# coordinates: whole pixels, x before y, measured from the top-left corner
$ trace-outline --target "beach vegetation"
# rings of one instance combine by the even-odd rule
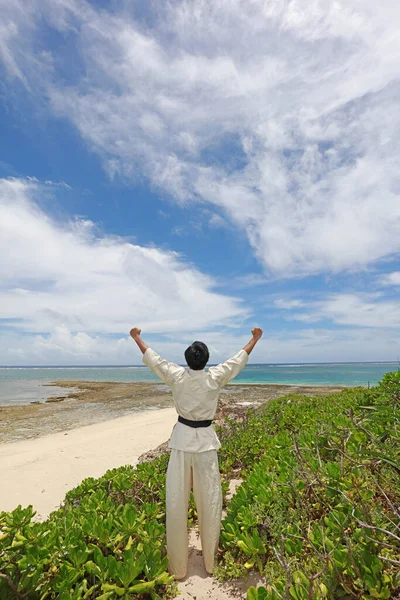
[[[248,414],[241,422],[227,420],[218,432],[221,440],[220,463],[226,510],[222,525],[218,565],[213,575],[224,581],[257,573],[262,584],[257,588],[249,585],[247,600],[391,599],[400,592],[400,371],[385,375],[379,385],[370,389],[350,388],[334,395],[311,397],[293,395],[273,400]],[[43,522],[35,522],[33,506],[0,513],[0,599],[65,600],[133,598],[158,600],[173,597],[177,590],[175,579],[168,574],[165,550],[165,477],[169,454],[163,454],[151,462],[109,470],[100,479],[88,478],[67,494],[63,505]],[[242,481],[231,500],[227,501],[226,494],[231,478]],[[190,522],[196,519],[195,505],[191,497],[189,513]]]
[[[235,569],[257,570],[265,583],[257,589],[251,586],[248,591],[248,600],[343,598],[392,598],[400,589],[400,372],[386,374],[376,389],[350,389],[333,396],[310,398],[295,396],[274,400],[242,424],[235,424],[235,437],[226,439],[223,448],[225,470],[240,472],[243,482],[228,506],[221,533],[222,556],[216,573],[220,579],[230,578]],[[264,446],[264,452],[260,454],[260,439]],[[254,466],[249,470],[250,459]]]

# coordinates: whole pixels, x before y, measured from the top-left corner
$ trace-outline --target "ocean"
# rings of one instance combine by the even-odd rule
[[[159,382],[158,378],[145,366],[102,366],[100,367],[0,367],[0,405],[24,404],[36,401],[44,401],[50,396],[65,396],[69,392],[65,388],[49,387],[43,385],[59,380],[73,380],[131,382]],[[338,363],[316,364],[249,364],[233,382],[239,384],[262,383],[285,384],[358,386],[376,385],[385,373],[389,371],[395,371],[400,367],[397,362],[377,363]]]

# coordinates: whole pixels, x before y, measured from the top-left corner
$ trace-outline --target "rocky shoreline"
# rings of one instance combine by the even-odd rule
[[[47,402],[22,405],[0,406],[0,443],[33,439],[52,433],[69,430],[146,410],[155,410],[173,406],[172,394],[166,385],[154,383],[131,383],[76,381],[55,381],[51,385],[69,389],[66,397],[60,396],[50,397]],[[216,417],[217,424],[226,417],[241,418],[251,408],[255,408],[271,399],[292,393],[296,394],[315,395],[334,393],[346,388],[342,386],[317,386],[262,384],[245,385],[241,384],[231,384],[222,390]]]

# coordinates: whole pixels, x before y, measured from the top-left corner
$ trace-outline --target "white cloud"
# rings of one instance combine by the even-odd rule
[[[289,320],[296,320],[311,323],[326,320],[342,326],[355,326],[375,329],[377,333],[381,329],[400,328],[400,300],[386,300],[381,292],[373,293],[340,293],[330,294],[321,300],[304,302],[300,300],[280,300],[273,302],[277,308],[294,311],[285,317]]]
[[[400,134],[398,66],[400,5],[394,0],[379,4],[349,0],[299,2],[255,1],[245,6],[239,0],[155,2],[150,22],[135,18],[128,8],[111,13],[87,3],[70,0],[41,0],[39,12],[35,0],[27,4],[16,1],[5,13],[1,44],[9,72],[47,91],[53,111],[70,119],[94,151],[98,153],[111,176],[135,177],[140,173],[181,202],[201,201],[217,205],[235,225],[245,230],[258,258],[267,269],[278,274],[295,275],[360,268],[400,252],[399,150],[396,141]],[[57,47],[32,53],[33,40],[41,37],[39,15],[74,45],[84,67],[80,78],[78,67],[72,82],[67,86],[50,65],[63,62]]]
[[[129,6],[110,12],[82,0],[0,0],[0,54],[10,79],[9,89],[12,99],[17,97],[16,79],[24,85],[34,103],[70,120],[102,162],[109,175],[131,181],[144,177],[180,204],[203,203],[210,226],[223,226],[222,217],[245,232],[268,276],[248,275],[234,285],[261,285],[282,276],[300,277],[309,274],[362,269],[382,259],[393,260],[400,253],[399,145],[400,128],[398,68],[400,3],[388,0],[378,6],[371,0],[312,0],[308,3],[255,0],[245,5],[238,0],[154,2],[147,17],[134,17]],[[18,319],[22,330],[37,332],[35,351],[48,358],[54,355],[90,357],[105,363],[103,349],[122,362],[124,342],[104,338],[104,333],[124,332],[137,317],[148,331],[206,330],[217,322],[235,327],[246,315],[239,301],[213,292],[215,282],[174,254],[97,234],[92,223],[80,220],[63,226],[51,220],[33,201],[41,187],[35,180],[25,181],[2,182],[1,250],[8,258],[0,265],[0,299],[3,317]],[[329,360],[386,359],[393,340],[390,328],[399,328],[399,304],[382,296],[337,293],[314,302],[279,299],[275,307],[285,309],[285,317],[309,322],[327,320],[349,328],[348,333],[300,334],[271,338],[271,351],[254,355],[266,360],[301,360]],[[50,25],[67,44],[47,45],[41,27]],[[32,350],[25,337],[10,346],[10,355]],[[381,285],[399,285],[398,270],[381,279]],[[69,71],[65,47],[74,52],[74,69]],[[236,345],[227,336],[221,353]],[[164,349],[178,352],[173,340]],[[364,348],[368,340],[376,354]],[[297,355],[288,344],[295,344]]]
[[[270,282],[263,274],[257,273],[249,273],[247,274],[234,277],[230,277],[225,279],[221,278],[219,284],[222,287],[228,287],[232,289],[246,289],[260,286],[264,286]]]
[[[83,332],[72,334],[65,325],[55,326],[51,334],[47,337],[40,335],[35,337],[32,346],[33,353],[39,357],[43,356],[46,357],[50,355],[65,358],[69,357],[78,358],[90,356],[98,357],[104,355],[104,351],[101,350],[102,340],[98,337],[93,337]]]
[[[392,301],[382,300],[379,294],[373,295],[365,294],[361,295],[353,294],[336,294],[322,303],[317,313],[320,317],[329,319],[342,325],[355,325],[363,327],[386,328],[400,328],[400,301]]]
[[[221,228],[226,228],[229,226],[228,225],[224,218],[220,215],[216,213],[213,213],[209,211],[206,211],[205,214],[210,216],[209,217],[208,223],[209,227],[216,229]]]
[[[381,277],[380,281],[381,285],[387,286],[390,285],[396,286],[400,286],[400,271],[396,271],[385,275]]]
[[[50,338],[37,338],[36,348],[62,347],[67,352],[78,354],[92,352],[97,341],[96,335],[111,333],[127,335],[132,326],[141,326],[146,333],[158,332],[188,331],[219,325],[240,323],[247,317],[248,311],[237,298],[214,293],[214,280],[186,263],[178,254],[153,247],[143,247],[129,243],[123,239],[104,235],[95,235],[92,222],[74,221],[65,224],[57,223],[41,210],[34,198],[44,193],[43,187],[34,181],[0,180],[0,294],[1,318],[7,326],[26,332],[53,333]]]
[[[277,335],[267,335],[264,344],[257,348],[253,357],[254,362],[302,363],[317,362],[398,361],[400,356],[400,343],[397,335],[389,329],[376,330],[365,328],[349,328],[336,330],[324,329],[312,329],[308,328],[300,331],[282,331]]]
[[[290,329],[274,333],[265,330],[264,336],[251,355],[250,362],[257,363],[343,362],[350,361],[397,361],[400,356],[400,344],[398,335],[389,329],[351,328],[336,330],[307,328],[297,331]],[[141,364],[141,354],[132,340],[125,337],[114,339],[108,337],[71,333],[69,329],[63,326],[57,326],[49,336],[36,335],[33,340],[28,336],[9,332],[3,336],[0,346],[0,364],[37,365],[78,365],[83,364],[102,365]],[[172,338],[150,341],[153,348],[169,360],[182,364],[184,360],[184,350],[195,338],[203,341],[209,346],[212,363],[218,363],[234,355],[250,339],[250,334],[235,333],[224,329],[220,331],[196,331],[186,334],[178,334]]]
[[[296,309],[304,306],[303,302],[299,300],[292,300],[278,299],[274,301],[274,305],[279,309]]]
[[[295,331],[291,328],[283,328],[278,332],[269,332],[268,327],[264,327],[264,335],[251,354],[250,363],[275,363],[373,361],[397,361],[400,356],[400,342],[396,333],[389,328],[375,329],[366,327],[362,328],[353,327],[338,329],[323,328],[319,329],[309,327]],[[158,341],[154,344],[156,350],[173,360],[181,363],[184,350],[189,342],[195,339],[202,340],[209,346],[211,362],[216,363],[224,360],[233,355],[248,342],[251,336],[250,329],[248,333],[223,330],[219,331],[193,331],[191,339],[178,334],[170,341]]]

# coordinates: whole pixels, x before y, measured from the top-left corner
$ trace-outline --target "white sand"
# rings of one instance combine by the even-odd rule
[[[75,487],[86,477],[100,477],[109,469],[129,464],[135,465],[139,456],[149,450],[168,440],[177,416],[174,408],[163,409],[138,413],[68,431],[48,435],[32,440],[0,444],[0,511],[11,511],[20,504],[25,507],[32,504],[37,513],[34,519],[45,519],[49,513],[58,508],[64,499],[66,492]]]

